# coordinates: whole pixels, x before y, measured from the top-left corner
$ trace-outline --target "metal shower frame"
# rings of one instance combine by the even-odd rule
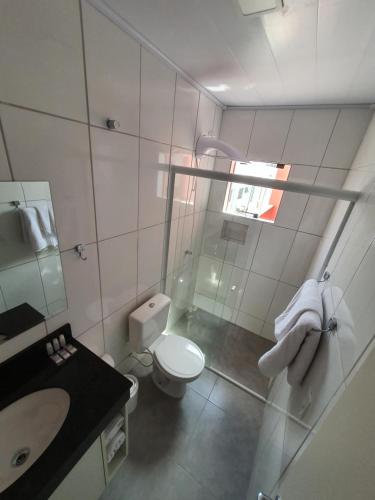
[[[197,177],[227,182],[244,184],[310,195],[345,201],[349,203],[339,227],[327,253],[320,271],[320,277],[324,272],[339,240],[356,202],[360,199],[361,193],[357,191],[336,189],[323,186],[271,179],[215,171],[195,168],[172,165],[169,168],[169,179],[166,221],[165,242],[163,256],[162,274],[163,292],[165,293],[166,285],[169,251],[169,242],[171,230],[172,216],[175,182],[176,175],[186,175],[190,177]]]

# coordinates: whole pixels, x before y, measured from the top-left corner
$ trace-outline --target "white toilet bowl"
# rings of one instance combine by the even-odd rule
[[[166,329],[171,299],[163,294],[159,293],[143,304],[129,315],[129,338],[133,352],[141,354],[147,351],[152,353],[154,366],[153,379],[158,388],[172,397],[181,398],[186,390],[186,384],[198,378],[201,374],[205,365],[205,356],[198,346],[193,342],[183,337],[163,333]]]
[[[153,352],[154,365],[153,374],[153,379],[158,388],[170,396],[177,398],[182,398],[186,391],[186,384],[195,380],[201,375],[205,365],[205,356],[198,346],[193,342],[183,337],[163,334],[157,344]]]

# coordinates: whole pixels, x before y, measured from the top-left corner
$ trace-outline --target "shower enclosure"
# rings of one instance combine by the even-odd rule
[[[250,214],[235,214],[224,207],[222,201],[235,193],[240,196],[261,188],[260,196],[270,197],[271,190],[281,197],[284,192],[301,193],[321,199],[340,200],[347,205],[337,232],[323,248],[325,255],[320,269],[314,271],[314,278],[321,279],[359,194],[353,191],[336,190],[328,187],[234,174],[199,168],[183,167],[172,165],[170,171],[166,236],[164,250],[163,274],[164,292],[173,299],[167,333],[186,336],[200,346],[206,357],[206,367],[243,390],[246,395],[263,403],[256,448],[250,480],[247,499],[256,499],[259,490],[271,495],[282,474],[304,441],[309,437],[311,429],[319,415],[314,412],[314,402],[306,399],[306,395],[290,389],[283,373],[271,381],[262,376],[257,367],[258,358],[272,346],[272,326],[274,318],[283,310],[298,288],[283,282],[282,276],[272,280],[259,273],[260,265],[271,271],[282,258],[285,262],[288,255],[279,247],[277,228],[275,229],[274,258],[268,258],[259,234],[268,232],[273,223]],[[246,294],[252,297],[252,305],[256,311],[246,309]],[[271,304],[266,297],[278,295],[277,307]],[[298,230],[289,236],[297,239]],[[229,185],[236,188],[228,190]],[[326,310],[330,304],[324,304]],[[246,202],[249,207],[249,197]]]

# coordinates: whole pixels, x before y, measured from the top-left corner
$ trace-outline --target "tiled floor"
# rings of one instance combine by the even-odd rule
[[[272,342],[229,322],[199,309],[196,312],[185,314],[169,332],[189,338],[199,345],[206,356],[206,366],[214,368],[263,396],[267,396],[268,379],[261,374],[257,364],[259,357],[273,346]]]
[[[152,382],[150,371],[138,365],[134,371],[140,382],[138,409],[129,417],[130,433],[130,453],[128,459],[120,469],[102,496],[102,500],[245,500],[250,480],[259,429],[262,420],[263,403],[249,394],[206,369],[199,380],[189,385],[184,398],[177,400],[164,395]]]

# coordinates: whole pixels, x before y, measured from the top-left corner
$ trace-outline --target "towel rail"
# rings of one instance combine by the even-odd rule
[[[312,331],[316,332],[317,333],[327,333],[335,331],[337,329],[338,323],[336,317],[331,317],[328,321],[326,329],[313,329]]]

